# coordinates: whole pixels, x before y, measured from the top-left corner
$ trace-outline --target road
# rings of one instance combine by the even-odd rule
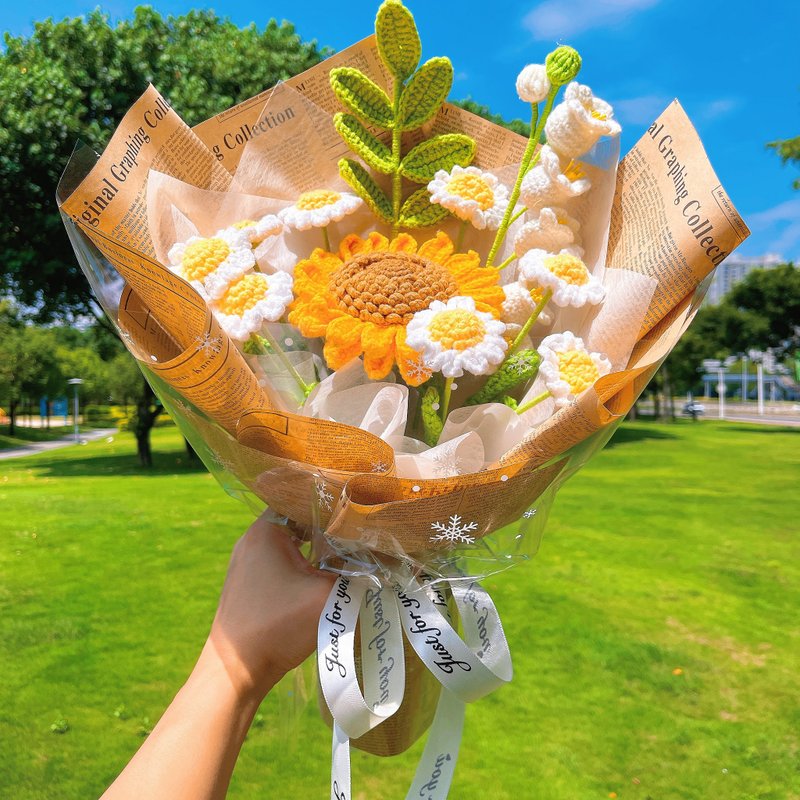
[[[71,435],[45,442],[33,442],[21,447],[12,449],[0,450],[0,460],[15,458],[36,454],[37,453],[61,448],[75,444],[74,435]],[[82,442],[96,440],[116,434],[117,430],[113,428],[99,429],[89,432],[81,433],[80,438]]]

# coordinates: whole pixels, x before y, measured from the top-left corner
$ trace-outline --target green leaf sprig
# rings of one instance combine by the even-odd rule
[[[404,156],[402,152],[402,134],[417,129],[434,117],[449,93],[453,79],[453,68],[449,58],[433,57],[418,68],[421,55],[421,43],[413,16],[400,0],[385,0],[378,10],[375,26],[379,55],[392,78],[392,96],[356,68],[346,67],[334,69],[330,74],[331,86],[336,96],[347,110],[334,115],[334,126],[350,149],[373,171],[391,177],[391,199],[362,164],[350,157],[339,161],[340,175],[381,221],[391,225],[393,237],[402,228],[418,229],[436,224],[450,213],[445,208],[431,203],[426,186],[403,198],[403,179],[419,184],[429,184],[438,170],[450,170],[457,165],[466,167],[473,161],[476,147],[474,140],[467,135],[455,133],[436,135],[420,142]],[[387,145],[366,126],[391,133],[391,146]]]

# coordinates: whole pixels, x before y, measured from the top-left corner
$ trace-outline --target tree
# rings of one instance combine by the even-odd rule
[[[530,134],[530,125],[519,118],[510,121],[506,120],[500,115],[492,113],[489,107],[478,103],[470,98],[462,100],[453,101],[453,104],[481,117],[506,128],[518,134],[527,138]]]
[[[86,17],[37,23],[31,37],[5,37],[5,51],[0,53],[0,200],[5,219],[0,231],[0,295],[13,294],[22,304],[36,308],[39,319],[66,318],[92,310],[88,284],[78,268],[53,200],[57,181],[78,138],[100,151],[104,147],[119,120],[151,81],[168,97],[188,124],[194,124],[318,62],[327,53],[312,42],[302,42],[291,24],[270,21],[262,31],[253,25],[243,29],[209,11],[193,11],[184,16],[165,18],[149,7],[138,7],[133,18],[109,27],[108,17],[96,11]]]
[[[773,149],[781,159],[783,164],[792,163],[800,165],[800,135],[793,138],[782,140],[776,140],[767,144],[767,147]],[[793,183],[794,189],[800,189],[800,178],[796,178]]]
[[[753,349],[765,350],[771,348],[781,353],[789,353],[800,344],[800,333],[797,327],[800,317],[800,270],[790,264],[768,270],[754,270],[728,293],[718,305],[702,307],[692,325],[676,346],[664,364],[670,372],[674,389],[679,392],[690,391],[700,382],[698,370],[704,359],[720,359]]]

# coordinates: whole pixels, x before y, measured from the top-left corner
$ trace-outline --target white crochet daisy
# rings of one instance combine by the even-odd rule
[[[221,297],[209,304],[212,312],[226,333],[235,341],[245,341],[254,333],[260,329],[265,321],[277,321],[282,317],[293,298],[292,289],[293,279],[287,272],[277,272],[273,274],[250,272],[231,284]]]
[[[427,187],[431,195],[431,202],[441,205],[463,221],[468,221],[477,229],[498,229],[508,206],[509,193],[507,188],[493,175],[473,166],[463,168],[457,165],[449,172],[439,169]]]
[[[516,336],[533,314],[537,306],[543,298],[543,291],[537,288],[531,289],[523,285],[518,280],[503,286],[505,297],[502,307],[502,317],[507,327],[507,332],[512,338]],[[537,323],[548,327],[552,322],[552,316],[544,307],[537,318]]]
[[[530,250],[536,248],[546,250],[550,252],[557,252],[564,248],[577,244],[580,227],[580,223],[560,207],[546,207],[539,211],[536,217],[525,223],[518,233],[515,239],[515,254],[521,255]]]
[[[571,162],[563,171],[560,156],[548,145],[544,145],[540,150],[538,163],[526,174],[521,185],[520,198],[528,209],[551,205],[562,205],[569,200],[586,192],[591,188],[591,181],[583,175],[579,164]]]
[[[214,237],[191,237],[186,241],[173,245],[168,254],[169,268],[175,273],[186,280],[197,290],[212,299],[220,297],[230,283],[240,278],[255,265],[255,256],[246,232],[229,229],[219,231]]]
[[[280,211],[278,217],[288,227],[303,231],[313,228],[324,228],[332,222],[339,221],[356,211],[363,205],[363,201],[354,194],[324,189],[319,189],[302,193],[294,204]]]
[[[564,157],[575,158],[589,151],[602,135],[614,136],[620,133],[621,127],[613,118],[613,108],[604,101],[595,97],[589,87],[572,81],[566,88],[563,102],[552,111],[545,125],[545,130],[547,141],[551,148]]]
[[[503,361],[508,344],[503,337],[506,327],[504,323],[497,320],[489,313],[477,311],[472,297],[456,296],[446,302],[434,301],[429,308],[415,313],[406,330],[406,344],[421,354],[421,360],[427,368],[434,372],[440,372],[447,378],[461,377],[465,371],[475,375],[488,374]]]
[[[593,385],[600,377],[608,374],[611,370],[611,364],[604,355],[587,351],[582,340],[570,332],[566,332],[545,337],[537,350],[542,358],[539,373],[544,380],[546,388],[555,401],[556,408],[560,408],[568,404]]]
[[[269,214],[262,217],[258,220],[246,219],[237,222],[230,226],[233,230],[241,231],[246,234],[251,244],[255,247],[264,241],[267,237],[275,235],[281,232],[284,226],[280,219],[276,215]]]
[[[556,255],[541,249],[531,249],[519,260],[517,278],[529,287],[552,291],[552,301],[560,307],[572,306],[578,308],[588,304],[597,305],[604,299],[605,291],[602,285],[588,270],[575,248],[564,248]]]

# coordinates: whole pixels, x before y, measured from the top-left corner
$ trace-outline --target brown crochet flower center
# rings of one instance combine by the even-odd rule
[[[379,325],[408,324],[415,312],[428,308],[435,299],[444,302],[457,294],[457,286],[451,275],[444,267],[416,255],[400,252],[378,252],[359,255],[347,262],[331,276],[330,290],[337,298],[339,306],[353,317]]]

